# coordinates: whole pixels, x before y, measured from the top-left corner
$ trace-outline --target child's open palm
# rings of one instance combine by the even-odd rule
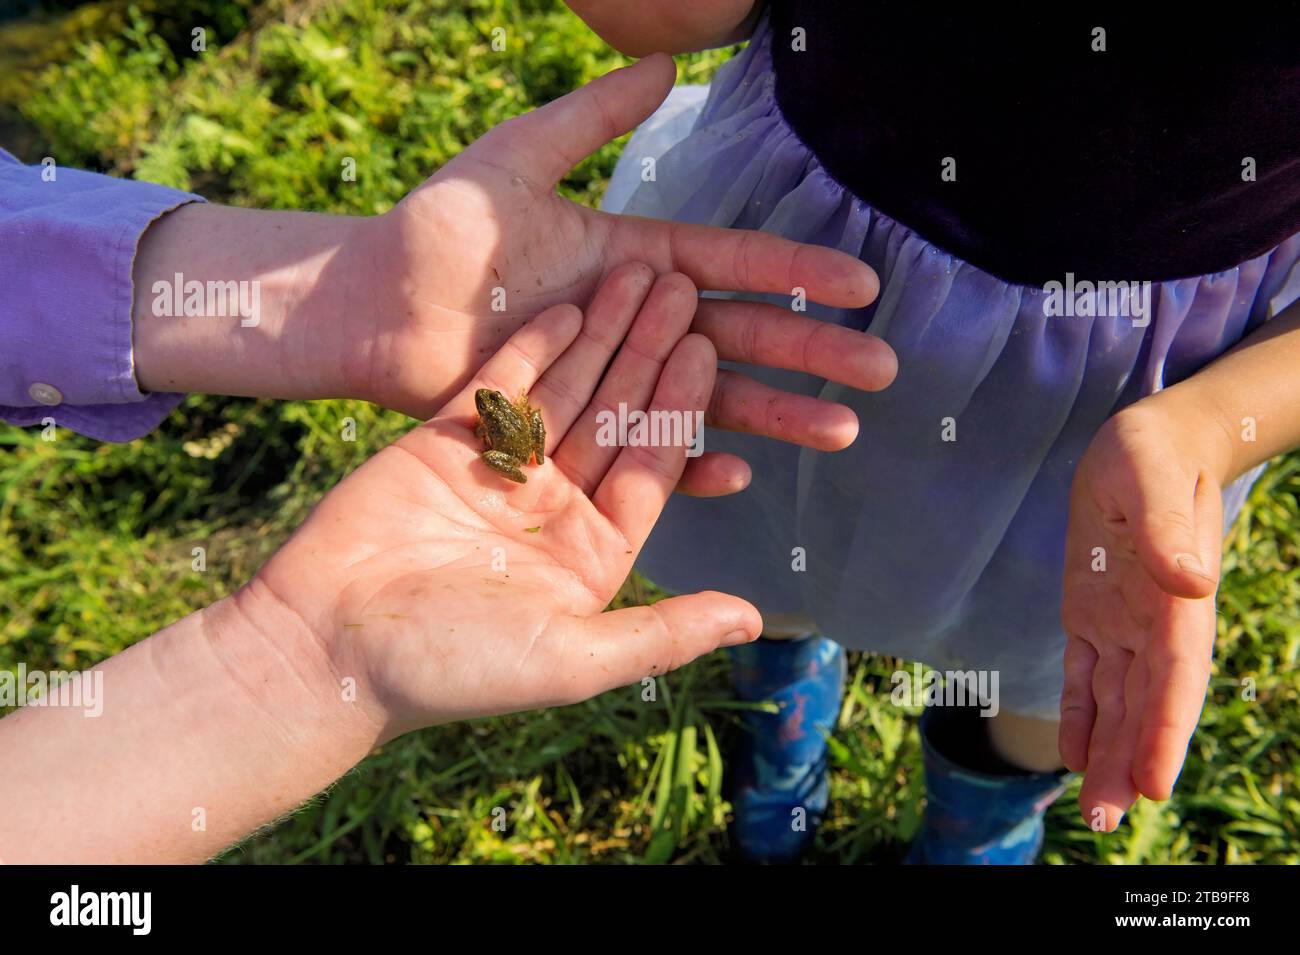
[[[1078,465],[1073,482],[1065,558],[1063,623],[1067,636],[1060,736],[1061,755],[1068,768],[1086,773],[1079,803],[1092,828],[1111,832],[1138,796],[1167,800],[1178,776],[1205,697],[1215,633],[1215,602],[1222,531],[1221,472],[1201,420],[1194,420],[1166,396],[1157,396],[1134,405],[1110,419],[1097,435]]]
[[[708,403],[717,357],[706,337],[687,334],[696,306],[696,288],[680,273],[656,278],[647,267],[631,263],[614,272],[597,294],[585,319],[573,305],[553,307],[522,328],[435,417],[374,457],[332,490],[250,587],[286,606],[316,635],[338,680],[355,679],[358,704],[384,738],[434,723],[579,701],[604,690],[656,676],[718,647],[755,639],[762,626],[757,610],[741,599],[717,593],[685,595],[644,607],[605,612],[681,475],[687,458],[683,446],[618,447],[601,440],[596,414],[605,409],[676,411],[692,417]],[[515,484],[480,459],[485,444],[476,434],[475,392],[482,387],[514,399],[522,393],[541,411],[547,434],[544,464],[522,466],[527,483]]]

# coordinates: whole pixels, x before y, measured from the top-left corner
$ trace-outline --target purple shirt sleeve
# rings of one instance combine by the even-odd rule
[[[134,377],[132,346],[133,262],[140,237],[151,222],[163,214],[201,197],[149,183],[126,180],[65,168],[51,168],[54,178],[47,182],[41,166],[27,167],[0,149],[0,418],[18,426],[40,424],[46,417],[81,434],[103,441],[129,441],[155,428],[184,397],[175,393],[141,393]]]

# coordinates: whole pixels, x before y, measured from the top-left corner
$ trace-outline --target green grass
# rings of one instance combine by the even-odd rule
[[[153,0],[135,8],[111,1],[0,28],[0,109],[23,125],[23,159],[43,157],[200,190],[210,197],[239,204],[360,213],[380,212],[494,123],[553,98],[623,62],[555,1],[348,0],[329,4],[212,0],[202,5],[212,26],[207,53],[192,54],[183,3]],[[340,477],[411,425],[404,417],[358,402],[281,403],[195,396],[153,435],[125,446],[101,445],[63,431],[50,443],[36,431],[0,427],[0,666],[87,667],[238,587]],[[226,862],[715,862],[728,858],[722,755],[736,739],[739,711],[728,695],[725,660],[715,656],[664,678],[652,704],[634,686],[570,708],[423,731],[386,745],[320,797],[223,857]],[[1052,808],[1046,859],[1058,862],[1297,862],[1300,619],[1300,458],[1277,463],[1260,482],[1227,547],[1218,658],[1211,696],[1176,796],[1167,805],[1139,804],[1116,836],[1092,834],[1067,797]],[[892,862],[900,857],[920,818],[919,749],[913,716],[888,702],[889,678],[899,661],[859,654],[851,656],[850,687],[833,740],[832,810],[810,859],[821,862]],[[612,146],[581,165],[562,187],[578,201],[596,203],[618,153]],[[726,55],[682,57],[682,78],[703,81]],[[342,183],[338,161],[349,154],[361,159],[359,182]],[[512,44],[505,55],[490,52],[490,30],[505,25]],[[634,577],[619,602],[655,596]],[[341,421],[356,418],[357,442],[338,440]],[[207,549],[207,571],[192,571],[191,549]],[[1255,680],[1256,699],[1242,700],[1242,678]]]

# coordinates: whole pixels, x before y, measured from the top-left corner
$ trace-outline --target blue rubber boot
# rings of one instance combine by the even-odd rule
[[[992,754],[982,716],[968,708],[934,708],[928,708],[920,719],[927,798],[921,830],[906,859],[906,864],[993,865],[1032,865],[1036,860],[1043,844],[1045,811],[1065,789],[1069,780],[1068,773],[1033,773],[1008,766]]]
[[[813,637],[796,640],[760,640],[733,649],[733,686],[739,699],[751,702],[770,701],[780,707],[777,713],[746,711],[743,717],[745,732],[738,752],[731,762],[733,818],[732,835],[742,855],[750,861],[784,864],[796,861],[810,843],[826,809],[828,798],[827,738],[835,725],[844,688],[846,659],[843,647],[824,637]]]

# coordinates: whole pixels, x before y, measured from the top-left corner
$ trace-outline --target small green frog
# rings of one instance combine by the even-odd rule
[[[482,452],[482,458],[489,467],[511,480],[520,483],[526,483],[527,479],[521,468],[534,458],[539,466],[544,463],[545,430],[540,411],[532,407],[523,393],[514,404],[497,391],[481,388],[474,395],[479,418],[475,434],[486,442],[487,449]]]

